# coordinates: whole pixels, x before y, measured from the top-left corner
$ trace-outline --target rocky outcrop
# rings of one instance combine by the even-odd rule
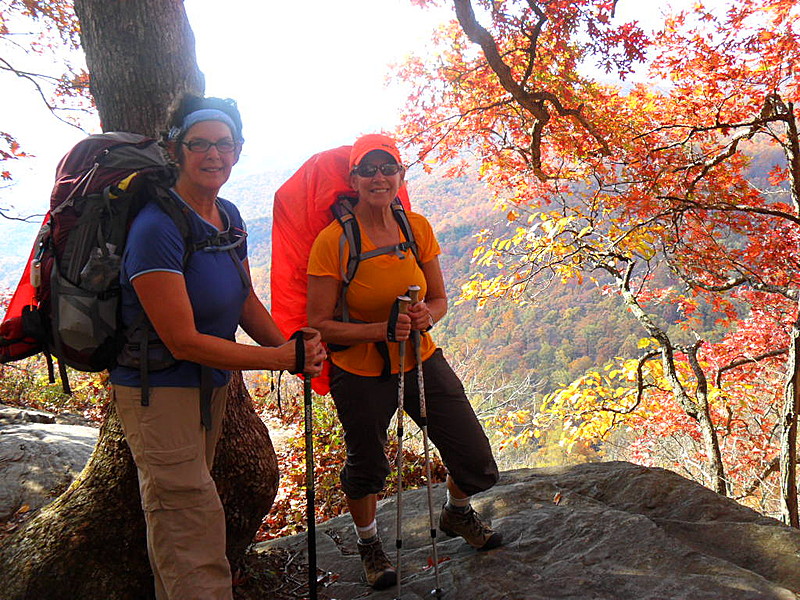
[[[475,508],[504,535],[505,545],[493,551],[476,552],[459,539],[449,539],[438,533],[439,578],[444,600],[800,600],[800,532],[742,506],[672,472],[617,462],[588,464],[560,468],[517,470],[503,473],[498,486],[474,499]],[[94,428],[64,422],[53,415],[0,406],[0,521],[27,503],[32,510],[48,502],[81,470],[95,444],[97,434]],[[319,589],[319,600],[396,599],[397,588],[374,593],[364,582],[350,518],[346,515],[317,525],[317,562],[327,584]],[[427,496],[424,489],[403,492],[402,600],[427,600],[436,586],[431,561]],[[380,503],[378,519],[384,546],[394,561],[396,502],[391,498]],[[260,552],[279,547],[304,556],[307,541],[304,534],[257,545]],[[442,484],[434,486],[436,517],[445,492]]]
[[[441,587],[447,600],[792,600],[800,598],[800,533],[666,470],[617,462],[589,464],[553,469],[518,470],[504,473],[497,487],[473,499],[476,509],[505,535],[503,547],[485,553],[473,551],[460,540],[437,536]],[[332,584],[320,589],[320,597],[340,600],[396,598],[397,588],[374,593],[364,583],[350,518],[345,515],[317,526],[318,565]],[[429,521],[425,489],[403,493],[403,600],[429,599],[435,586],[434,571],[428,566],[430,553]],[[393,498],[379,504],[380,533],[388,554],[394,559],[396,503]],[[260,544],[259,550],[281,547],[300,552],[306,548],[305,534]],[[444,498],[444,486],[436,485],[435,498]]]
[[[27,506],[31,511],[48,503],[60,494],[80,472],[90,456],[97,439],[97,429],[77,424],[75,419],[63,418],[39,411],[0,406],[0,521],[5,521],[21,508]]]

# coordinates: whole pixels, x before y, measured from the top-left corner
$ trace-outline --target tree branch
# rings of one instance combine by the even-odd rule
[[[783,354],[787,354],[789,350],[788,348],[780,348],[758,355],[754,357],[738,359],[718,369],[715,380],[716,387],[721,388],[721,380],[724,373],[742,366],[759,362],[768,358],[779,356]]]
[[[526,110],[538,121],[533,127],[531,146],[534,169],[540,179],[547,179],[541,168],[541,152],[540,147],[543,129],[551,117],[545,103],[551,104],[559,115],[573,118],[595,139],[600,146],[601,153],[607,156],[611,154],[610,147],[604,138],[582,113],[582,106],[577,108],[568,108],[563,105],[558,97],[550,92],[544,91],[531,92],[527,90],[515,80],[510,66],[504,62],[493,37],[477,20],[470,0],[453,0],[457,18],[469,40],[480,46],[492,71],[496,74],[503,88]],[[533,9],[539,17],[539,24],[545,18],[544,13]]]
[[[34,86],[40,98],[47,108],[55,118],[64,123],[81,131],[84,131],[82,127],[65,119],[56,112],[62,110],[66,111],[71,110],[79,111],[81,109],[70,109],[66,107],[57,107],[50,103],[39,81],[40,80],[51,80],[58,83],[59,79],[50,76],[22,71],[12,66],[7,60],[0,58],[0,70],[7,71],[16,75],[19,77],[28,81]]]

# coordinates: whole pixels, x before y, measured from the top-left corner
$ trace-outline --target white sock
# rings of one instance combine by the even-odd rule
[[[377,522],[374,518],[373,521],[368,525],[364,527],[360,527],[354,523],[354,527],[359,541],[361,543],[369,543],[373,542],[377,539],[378,533]]]
[[[471,497],[469,496],[463,499],[452,496],[449,489],[447,491],[447,503],[446,505],[447,509],[452,510],[458,512],[466,512],[470,506],[471,502]]]

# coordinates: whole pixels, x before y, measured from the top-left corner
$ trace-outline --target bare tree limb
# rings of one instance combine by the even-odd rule
[[[50,80],[54,82],[59,82],[58,78],[41,74],[32,73],[20,70],[14,67],[6,60],[0,57],[0,70],[12,73],[19,77],[28,81],[34,86],[41,100],[55,118],[64,123],[81,131],[84,131],[82,127],[65,119],[58,114],[58,111],[68,111],[85,112],[81,109],[72,109],[68,107],[57,107],[52,104],[47,97],[41,85],[39,80]]]

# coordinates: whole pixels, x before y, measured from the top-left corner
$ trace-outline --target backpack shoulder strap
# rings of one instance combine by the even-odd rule
[[[179,231],[181,238],[183,239],[185,248],[182,262],[184,270],[188,262],[189,258],[193,251],[193,242],[190,221],[189,208],[175,198],[169,189],[164,188],[158,185],[153,185],[151,196],[158,205],[171,219]]]
[[[334,216],[342,228],[343,232],[340,241],[340,257],[345,258],[343,256],[345,242],[347,242],[349,250],[347,259],[342,261],[342,277],[345,287],[351,282],[355,275],[360,258],[361,250],[361,237],[360,232],[353,208],[358,199],[345,196],[340,196],[331,208]]]
[[[342,234],[340,238],[339,248],[342,282],[339,304],[342,312],[342,322],[350,322],[346,296],[348,287],[355,275],[360,260],[361,238],[359,227],[353,209],[358,199],[346,196],[340,196],[334,203],[331,208],[333,215],[342,228]],[[345,258],[344,254],[345,241],[349,251]]]
[[[405,247],[411,250],[418,263],[420,262],[417,245],[409,219],[399,198],[395,198],[392,202],[391,207],[395,218],[406,240]]]
[[[394,217],[398,224],[405,239],[402,244],[383,247],[364,253],[361,252],[361,236],[353,209],[355,203],[354,199],[342,196],[331,206],[334,216],[341,226],[343,231],[340,241],[340,256],[344,251],[344,243],[348,242],[349,250],[347,260],[342,262],[342,278],[347,286],[354,277],[360,261],[369,258],[392,252],[401,252],[410,249],[419,263],[418,248],[409,219],[399,198],[393,200],[391,206]]]
[[[183,240],[185,248],[182,263],[185,272],[190,258],[194,253],[202,251],[227,252],[236,265],[244,286],[248,289],[252,287],[252,283],[235,251],[246,241],[246,232],[233,238],[231,218],[223,208],[222,212],[226,221],[226,234],[212,235],[205,239],[197,241],[194,240],[190,223],[191,219],[191,210],[170,191],[163,188],[158,188],[154,195],[159,205],[173,221],[177,227]]]
[[[418,249],[410,222],[399,198],[395,198],[392,202],[391,207],[394,218],[400,228],[405,240],[398,244],[389,245],[377,248],[373,250],[361,253],[357,256],[359,261],[381,255],[393,253],[402,258],[405,252],[410,249],[419,264]]]

